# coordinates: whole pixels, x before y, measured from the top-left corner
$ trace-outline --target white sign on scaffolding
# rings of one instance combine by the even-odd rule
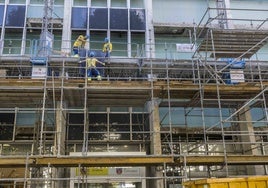
[[[45,79],[47,75],[47,68],[46,66],[38,65],[33,65],[32,68],[32,79]]]
[[[177,52],[194,52],[196,50],[196,46],[192,44],[188,43],[178,43],[177,42],[176,47]]]
[[[241,70],[230,70],[230,75],[231,83],[236,83],[245,82],[244,73],[244,71],[240,69]]]

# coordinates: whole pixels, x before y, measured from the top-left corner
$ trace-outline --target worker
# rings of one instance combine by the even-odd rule
[[[105,38],[103,48],[103,52],[105,53],[105,57],[110,57],[110,55],[112,51],[112,44],[109,40],[109,38]]]
[[[92,77],[93,76],[97,77],[97,80],[101,80],[102,79],[99,71],[96,66],[97,63],[104,65],[106,64],[102,62],[95,58],[95,54],[94,52],[90,52],[90,57],[86,58],[86,60],[84,60],[80,61],[80,63],[84,61],[86,62],[86,66],[87,70],[88,81],[91,81]]]
[[[79,57],[79,50],[85,47],[85,45],[88,38],[89,40],[89,35],[83,36],[84,35],[79,35],[79,36],[76,40],[73,45],[73,49],[74,57]]]

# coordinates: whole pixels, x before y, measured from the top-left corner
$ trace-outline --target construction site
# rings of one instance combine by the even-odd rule
[[[267,108],[268,90],[268,2],[264,0],[253,1],[231,0],[191,0],[187,1],[131,0],[0,0],[0,181],[0,188],[188,188],[235,188],[268,188],[268,112]],[[100,78],[90,76],[87,60],[91,54],[104,64],[96,67],[100,73]],[[84,47],[79,48],[78,55],[74,56],[73,45],[79,35],[88,36]],[[107,37],[112,44],[112,53],[106,57],[101,47]]]

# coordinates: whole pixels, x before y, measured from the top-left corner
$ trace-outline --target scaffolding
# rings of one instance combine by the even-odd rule
[[[28,58],[15,65],[6,60],[4,66],[6,73],[0,81],[0,111],[1,121],[0,153],[1,185],[19,187],[35,187],[39,186],[56,187],[70,186],[70,182],[75,182],[82,187],[88,183],[111,182],[145,180],[151,183],[162,182],[164,186],[181,184],[183,180],[205,177],[224,177],[254,175],[267,175],[267,143],[268,123],[267,108],[267,87],[268,83],[267,62],[249,59],[267,42],[267,31],[256,29],[252,30],[226,29],[209,27],[213,20],[220,18],[222,24],[226,24],[228,19],[218,16],[207,20],[205,24],[198,24],[191,35],[196,37],[195,41],[202,39],[191,60],[160,59],[152,58],[152,50],[150,57],[124,58],[111,57],[109,66],[103,68],[109,75],[104,74],[102,81],[93,80],[89,82],[85,74],[81,76],[81,69],[76,58],[59,56],[49,56],[48,74],[43,79],[33,79],[31,73],[31,65]],[[118,167],[144,167],[152,174],[141,176],[131,172],[128,177],[102,176],[90,176],[87,170],[96,168],[105,170]],[[245,58],[247,64],[237,72],[238,76],[243,75],[242,79],[232,83],[232,77],[224,77],[225,72],[231,74],[232,65]],[[136,153],[130,156],[124,155],[127,151],[126,147],[132,147],[132,151]],[[78,169],[78,176],[70,176],[72,169]],[[114,156],[108,155],[108,152],[125,151]],[[17,123],[24,118],[30,118],[23,124]],[[72,152],[80,154],[72,157]],[[259,117],[250,117],[255,113]],[[106,155],[97,151],[105,151]],[[227,58],[232,60],[227,64]],[[20,65],[20,70],[14,69]],[[163,109],[162,116],[158,114]],[[97,152],[92,157],[91,152]],[[10,169],[17,168],[16,172]]]

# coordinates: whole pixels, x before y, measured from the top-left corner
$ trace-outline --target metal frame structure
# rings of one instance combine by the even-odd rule
[[[75,179],[71,177],[63,177],[64,171],[72,168],[144,166],[155,176],[137,177],[128,177],[134,179],[138,178],[145,179],[149,182],[162,182],[164,187],[173,184],[180,184],[183,180],[204,177],[223,177],[247,175],[267,175],[267,124],[268,120],[267,109],[267,92],[268,78],[266,62],[249,60],[251,56],[267,42],[267,32],[252,30],[245,31],[237,30],[224,30],[207,27],[212,19],[208,19],[204,25],[194,28],[193,36],[203,39],[190,61],[153,58],[154,51],[150,51],[150,57],[124,58],[111,57],[109,66],[103,68],[110,74],[104,75],[102,81],[93,80],[89,82],[86,76],[81,75],[81,68],[78,64],[76,58],[61,56],[49,56],[48,74],[44,78],[36,79],[31,79],[31,70],[30,59],[21,57],[20,62],[14,65],[13,59],[3,57],[1,67],[7,74],[0,81],[0,111],[4,114],[8,112],[14,113],[16,120],[20,111],[39,112],[41,116],[30,131],[30,139],[16,139],[19,130],[15,120],[11,140],[0,140],[0,165],[1,173],[8,177],[0,178],[0,183],[17,187],[27,187],[40,186],[47,183],[50,187],[68,186],[68,182]],[[133,114],[145,115],[148,122],[142,121],[141,126],[150,125],[150,129],[138,131],[134,129],[118,130],[119,134],[140,134],[142,139],[129,139],[115,140],[109,139],[90,140],[88,134],[109,134],[113,133],[110,128],[115,122],[109,120],[113,113],[129,118],[129,127],[133,126]],[[98,144],[106,147],[107,153],[112,145],[132,145],[140,146],[139,150],[148,152],[147,156],[88,156],[91,147]],[[244,82],[228,84],[222,75],[238,58],[247,58],[247,64],[243,70]],[[68,116],[71,113],[82,115],[82,139],[68,142],[66,126],[70,128]],[[90,112],[105,117],[106,130],[95,131],[88,129],[93,127],[89,118]],[[27,144],[31,145],[31,152],[16,152],[12,155],[12,145]],[[92,177],[81,174],[78,180],[82,183],[93,179],[106,181],[108,177]],[[256,120],[251,120],[249,113],[255,108],[262,109],[263,115]],[[82,156],[68,156],[70,145],[82,147],[72,150],[82,152]],[[217,40],[238,39],[227,51],[226,46]],[[54,116],[54,127],[50,127],[46,117],[51,112]],[[160,108],[167,108],[166,113],[161,119],[158,115]],[[225,61],[218,58],[232,57],[234,61],[227,65]],[[184,119],[184,125],[176,125],[183,121],[175,119],[181,112]],[[145,108],[145,112],[134,112],[134,107]],[[200,120],[197,126],[193,126],[190,118]],[[124,112],[110,109],[118,107],[127,108]],[[15,177],[15,172],[10,170],[11,166],[21,172]],[[26,128],[21,127],[23,137],[28,133]],[[105,108],[101,111],[93,111],[92,107]],[[241,45],[242,50],[235,51],[237,44]],[[101,122],[95,122],[94,126],[102,126]],[[216,113],[207,112],[208,109],[216,110]],[[113,182],[118,180],[114,177],[109,177]],[[10,149],[6,153],[5,148]],[[117,116],[118,121],[122,120]]]

